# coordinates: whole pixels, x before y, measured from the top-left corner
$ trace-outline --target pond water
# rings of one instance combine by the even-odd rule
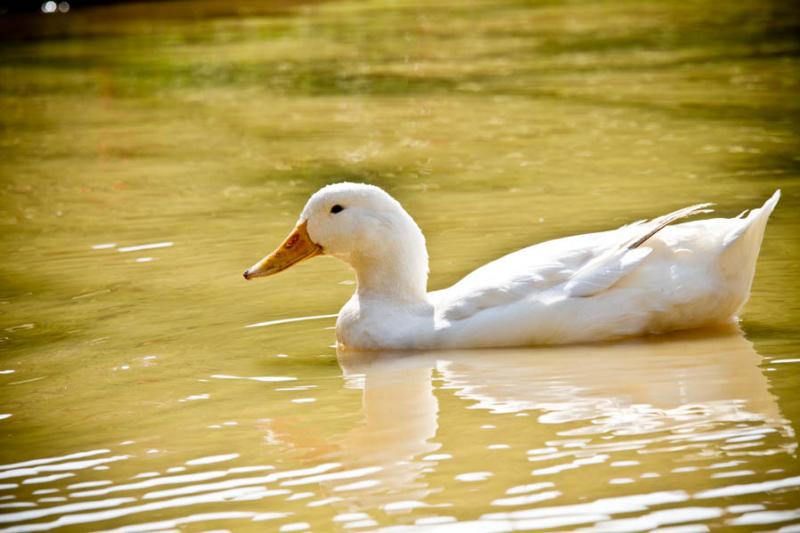
[[[800,531],[800,465],[796,456],[800,415],[800,290],[798,286],[800,195],[800,8],[788,2],[526,2],[373,1],[360,2],[170,2],[74,8],[68,13],[0,15],[0,236],[3,246],[0,285],[0,529],[9,531],[72,530],[425,530],[492,531],[558,529],[701,531],[722,528]],[[354,289],[352,272],[332,259],[316,259],[271,278],[245,283],[240,273],[277,244],[291,228],[308,195],[324,184],[345,179],[376,183],[400,199],[426,233],[431,259],[431,289],[444,287],[494,257],[545,239],[610,228],[700,201],[713,201],[725,217],[759,205],[778,187],[785,193],[770,223],[740,330],[695,332],[592,346],[337,357],[332,317]]]

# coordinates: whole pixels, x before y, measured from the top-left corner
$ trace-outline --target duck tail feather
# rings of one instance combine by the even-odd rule
[[[779,188],[760,208],[754,208],[743,218],[736,217],[742,222],[726,235],[723,244],[723,249],[730,247],[735,242],[748,232],[752,228],[757,227],[761,228],[760,234],[763,235],[766,223],[781,197],[781,192]]]
[[[576,297],[586,297],[595,295],[611,287],[637,268],[652,252],[652,248],[642,246],[649,238],[668,225],[677,220],[698,214],[710,212],[709,207],[713,204],[703,203],[683,208],[668,214],[646,222],[637,222],[624,227],[633,228],[638,230],[635,237],[607,250],[585,264],[574,273],[564,287],[567,294]]]
[[[628,243],[626,247],[630,249],[638,248],[659,231],[670,224],[678,220],[699,214],[714,212],[710,207],[714,204],[708,203],[703,203],[686,207],[654,219],[647,224],[647,231],[642,235],[638,236]]]

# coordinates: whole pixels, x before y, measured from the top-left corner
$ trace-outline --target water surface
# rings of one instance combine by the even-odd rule
[[[0,272],[0,528],[18,530],[363,530],[405,526],[425,530],[641,530],[686,526],[691,529],[796,530],[800,521],[800,477],[796,433],[800,419],[800,300],[797,285],[800,175],[799,10],[786,2],[391,2],[278,3],[238,1],[129,4],[71,10],[68,14],[0,16],[0,237],[5,251]],[[308,195],[324,184],[345,178],[384,186],[406,206],[428,236],[432,290],[446,286],[490,259],[541,240],[609,228],[701,201],[716,201],[719,213],[729,217],[761,203],[778,187],[785,193],[767,229],[754,287],[739,330],[705,331],[591,346],[374,355],[336,354],[332,317],[283,322],[335,314],[353,290],[353,274],[333,259],[316,259],[274,277],[245,284],[240,273],[286,236]]]

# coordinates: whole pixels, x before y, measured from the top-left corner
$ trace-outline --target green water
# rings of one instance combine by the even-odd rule
[[[325,3],[167,2],[75,9],[64,15],[4,15],[0,21],[0,420],[0,529],[35,531],[61,527],[73,530],[364,530],[395,526],[483,531],[587,528],[636,531],[688,525],[691,529],[774,530],[800,524],[800,475],[796,434],[800,420],[800,290],[797,286],[800,176],[800,9],[788,2],[735,2],[329,2]],[[240,272],[273,248],[291,228],[308,195],[324,184],[345,179],[376,183],[400,199],[426,233],[431,259],[431,289],[441,288],[499,255],[545,239],[610,228],[706,200],[727,217],[759,205],[778,187],[785,193],[770,222],[741,331],[706,331],[598,346],[435,353],[337,360],[331,318],[246,327],[264,322],[336,313],[354,288],[352,272],[332,259],[316,259],[271,278],[245,283]]]

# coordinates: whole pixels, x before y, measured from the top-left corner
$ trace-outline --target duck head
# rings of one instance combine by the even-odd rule
[[[423,234],[412,218],[392,196],[376,186],[352,183],[339,183],[324,187],[311,196],[303,210],[294,229],[277,249],[256,263],[244,273],[245,280],[275,274],[306,259],[320,255],[330,255],[347,263],[355,269],[360,293],[387,293],[410,298],[425,297],[427,281],[428,258]]]

